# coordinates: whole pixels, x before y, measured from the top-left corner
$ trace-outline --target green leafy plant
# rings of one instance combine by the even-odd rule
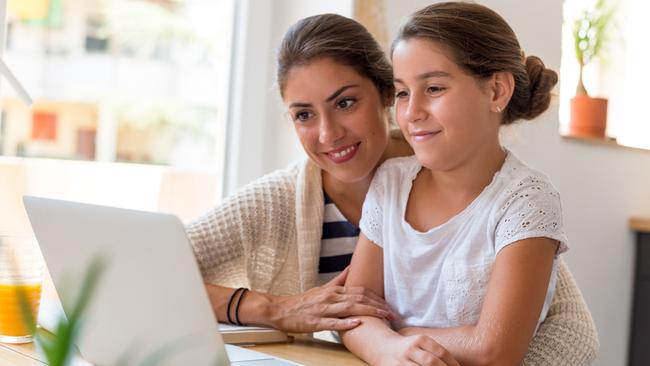
[[[21,288],[17,288],[17,297],[23,320],[27,327],[34,335],[35,339],[41,346],[48,365],[53,366],[69,366],[77,352],[76,344],[82,329],[84,316],[102,274],[105,270],[106,264],[100,257],[96,257],[90,264],[83,277],[82,285],[75,301],[69,306],[64,305],[66,316],[61,317],[52,333],[37,327],[37,321],[34,316],[27,292]],[[161,364],[176,353],[192,348],[195,344],[196,339],[191,335],[173,340],[159,349],[146,356],[139,362],[134,364],[141,366],[155,366]],[[116,365],[123,366],[133,365],[131,349],[124,353]],[[219,366],[226,363],[218,356],[212,366]]]
[[[608,39],[608,32],[612,24],[614,12],[614,8],[608,7],[604,0],[597,0],[595,6],[589,9],[585,9],[578,18],[574,21],[573,32],[575,54],[580,67],[579,72],[579,79],[576,91],[576,95],[588,95],[583,82],[583,68],[592,61],[602,56],[603,48]]]
[[[61,317],[53,333],[47,331],[36,327],[36,320],[32,312],[27,294],[19,289],[17,295],[23,318],[29,329],[33,331],[36,340],[41,346],[48,365],[53,366],[65,366],[69,364],[76,352],[75,344],[79,336],[82,324],[83,316],[89,304],[101,275],[105,268],[105,263],[100,259],[96,258],[90,264],[84,276],[81,289],[76,300],[66,311],[67,317]]]

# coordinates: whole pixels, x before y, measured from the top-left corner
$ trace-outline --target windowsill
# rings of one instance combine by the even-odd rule
[[[593,137],[579,136],[567,134],[561,134],[561,137],[566,140],[573,141],[580,143],[595,145],[608,146],[616,148],[621,148],[629,150],[638,151],[650,152],[650,149],[647,149],[619,144],[615,138],[609,137],[601,138]]]

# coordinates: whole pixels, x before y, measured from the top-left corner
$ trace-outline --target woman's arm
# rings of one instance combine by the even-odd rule
[[[353,317],[362,315],[380,318],[389,318],[391,315],[383,299],[370,291],[362,287],[343,288],[348,273],[347,269],[322,287],[313,288],[303,293],[292,296],[276,296],[256,291],[250,291],[245,294],[238,312],[240,321],[245,324],[267,326],[293,333],[303,333],[327,330],[341,331],[351,329],[359,325],[359,319]],[[220,322],[228,322],[227,312],[229,298],[236,289],[209,284],[205,284],[215,314]],[[234,318],[234,306],[231,306],[231,318]]]
[[[293,296],[276,296],[266,293],[274,278],[274,269],[282,266],[285,259],[297,247],[284,244],[296,242],[295,221],[295,168],[284,171],[274,172],[247,185],[185,228],[193,247],[215,315],[220,322],[228,322],[226,311],[229,299],[236,287],[252,287],[242,299],[238,313],[240,321],[245,324],[254,324],[274,327],[289,332],[306,332],[349,329],[357,325],[353,320],[342,320],[338,318],[360,315],[388,317],[388,310],[382,298],[360,287],[344,290],[346,272],[327,284]],[[231,306],[231,318],[236,310]],[[262,254],[256,255],[261,250]]]
[[[554,257],[558,247],[558,242],[547,238],[530,238],[509,245],[500,251],[496,258],[479,320],[476,325],[442,329],[422,328],[405,328],[400,333],[406,335],[420,334],[430,336],[446,348],[464,365],[517,365],[521,363],[526,353],[540,316],[548,286]]]
[[[391,329],[387,321],[376,318],[360,316],[361,325],[351,330],[346,331],[341,334],[344,344],[355,354],[372,365],[458,365],[449,352],[429,337],[420,335],[408,336],[402,336]],[[360,286],[383,296],[383,250],[371,241],[362,233],[355,249],[350,270],[346,284],[346,289],[352,286]]]
[[[523,365],[557,364],[570,363],[577,366],[584,366],[592,364],[598,354],[599,347],[598,334],[594,321],[581,293],[567,265],[563,260],[559,258],[555,293],[546,318],[540,325],[529,346]]]

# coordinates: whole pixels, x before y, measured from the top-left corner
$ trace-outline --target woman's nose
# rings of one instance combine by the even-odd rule
[[[319,125],[319,143],[326,145],[333,145],[345,135],[345,128],[332,118],[326,115],[322,115]]]

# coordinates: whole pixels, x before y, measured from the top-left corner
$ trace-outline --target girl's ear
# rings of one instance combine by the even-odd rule
[[[491,109],[493,112],[500,113],[506,109],[506,107],[510,100],[514,91],[515,83],[513,74],[509,72],[496,72],[492,77],[490,84],[490,88],[492,96]]]

